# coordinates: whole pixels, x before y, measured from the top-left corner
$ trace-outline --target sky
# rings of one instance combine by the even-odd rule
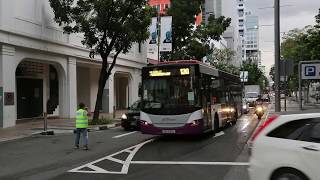
[[[259,44],[261,52],[262,60],[262,64],[266,66],[266,72],[268,76],[271,67],[274,63],[274,25],[274,15],[273,17],[274,9],[272,8],[275,0],[246,0],[246,11],[251,11],[253,15],[259,16],[259,26],[260,30],[259,35]],[[280,0],[280,8],[280,32],[287,32],[292,29],[297,28],[302,28],[308,25],[315,25],[315,17],[318,13],[320,6],[320,0]]]

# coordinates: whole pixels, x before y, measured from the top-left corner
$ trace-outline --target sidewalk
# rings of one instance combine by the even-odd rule
[[[16,126],[8,128],[0,129],[0,142],[4,142],[6,141],[18,139],[31,136],[34,135],[39,134],[44,131],[44,120],[40,118],[36,119],[20,121],[20,123],[18,120]],[[68,133],[72,133],[75,128],[75,120],[73,119],[48,119],[48,131],[54,131],[55,134]],[[120,117],[119,119],[121,113],[117,113],[113,123],[112,124],[104,125],[100,125],[88,126],[91,131],[101,130],[115,127],[120,125]]]
[[[286,110],[286,112],[294,112],[301,111],[299,106],[299,102],[298,101],[297,102],[295,97],[287,97]],[[302,105],[303,109],[302,111],[319,110],[320,110],[320,104],[310,103],[306,103]],[[273,100],[270,105],[269,114],[269,116],[273,114],[275,114],[275,105]],[[281,99],[281,112],[285,112],[285,103],[284,99]]]

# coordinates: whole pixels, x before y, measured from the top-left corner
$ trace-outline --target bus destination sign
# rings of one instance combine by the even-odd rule
[[[180,76],[186,75],[190,75],[190,69],[188,68],[182,68],[178,69],[174,69],[158,70],[160,69],[156,70],[150,70],[149,72],[149,76],[152,77],[158,77],[173,76],[177,76],[182,75]]]

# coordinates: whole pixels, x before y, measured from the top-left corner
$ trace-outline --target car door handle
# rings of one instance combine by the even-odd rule
[[[311,146],[303,146],[302,148],[306,150],[315,151],[320,151],[320,148],[313,145],[309,145]]]

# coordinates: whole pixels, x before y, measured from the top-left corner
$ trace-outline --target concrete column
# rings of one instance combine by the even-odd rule
[[[67,70],[67,94],[68,96],[66,97],[68,109],[69,111],[69,118],[75,118],[76,114],[77,106],[77,71],[76,62],[76,58],[72,57],[68,57]]]
[[[49,66],[48,64],[44,64],[43,82],[43,111],[46,112],[47,112],[47,102],[49,97],[50,91],[48,90],[50,90],[49,86],[50,88],[49,77],[50,73],[49,70]]]
[[[114,102],[115,98],[114,99],[115,95],[114,90],[115,92],[114,83],[114,74],[113,72],[110,76],[108,81],[109,85],[109,113],[113,113],[113,108],[115,104]]]
[[[90,68],[89,70],[90,74],[90,78],[89,87],[86,87],[90,89],[90,104],[87,105],[91,108],[89,109],[92,113],[93,112],[95,108],[96,100],[98,89],[99,84],[98,83],[99,81],[100,69]]]
[[[15,48],[11,46],[4,45],[0,45],[0,86],[3,90],[3,94],[1,94],[3,101],[1,102],[0,103],[3,103],[3,110],[2,117],[0,117],[0,127],[4,128],[8,127],[15,126],[17,117],[17,112],[16,83],[16,79],[15,75],[16,69]],[[14,103],[9,105],[5,105],[5,93],[13,93]]]

